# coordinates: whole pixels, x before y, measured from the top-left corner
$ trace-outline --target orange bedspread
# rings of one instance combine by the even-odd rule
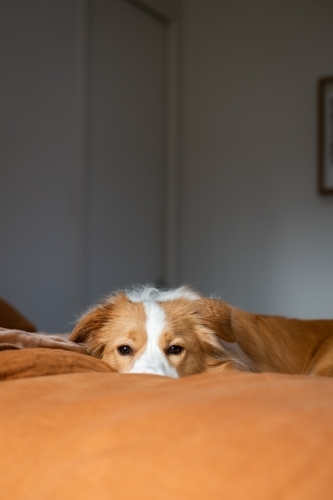
[[[13,500],[216,500],[333,500],[333,378],[266,374],[226,373],[197,375],[177,380],[151,375],[120,375],[112,372],[109,366],[98,359],[64,350],[35,348],[31,349],[0,351],[0,499]],[[0,299],[0,326],[16,329],[25,328],[26,319]]]
[[[30,372],[35,377],[0,382],[0,498],[13,500],[72,499],[201,500],[205,499],[232,500],[314,500],[331,500],[333,496],[333,379],[267,374],[222,373],[197,375],[177,380],[151,375],[121,375],[109,372],[97,360],[78,354],[58,351],[63,356],[62,369],[71,373],[43,376]],[[58,354],[51,349],[41,362],[42,350],[6,351],[11,354],[24,353],[30,358],[39,355],[39,365]],[[77,369],[87,373],[75,373],[77,358],[81,358]]]
[[[104,362],[96,358],[67,351],[58,349],[33,348],[31,349],[7,350],[0,352],[0,381],[23,378],[70,373],[91,372],[113,372],[112,368]]]

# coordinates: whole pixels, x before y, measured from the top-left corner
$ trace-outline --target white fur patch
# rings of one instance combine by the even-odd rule
[[[144,286],[135,289],[126,293],[127,297],[133,302],[159,301],[162,302],[169,301],[177,299],[182,298],[189,300],[195,300],[200,298],[200,295],[185,286],[180,287],[175,289],[167,290],[160,290],[150,286]]]
[[[170,364],[166,356],[162,351],[158,344],[159,339],[166,325],[165,319],[165,314],[161,307],[153,301],[143,302],[146,315],[146,324],[147,342],[145,350],[141,356],[135,361],[130,373],[146,373],[162,375],[177,378],[179,377],[177,370],[172,366]]]

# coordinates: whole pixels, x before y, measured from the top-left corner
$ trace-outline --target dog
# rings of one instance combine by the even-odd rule
[[[72,333],[69,340],[82,345],[90,355],[100,358],[112,367],[116,372],[157,374],[176,378],[204,372],[231,370],[250,372],[269,372],[326,376],[333,376],[333,320],[303,320],[249,313],[236,308],[221,300],[203,297],[186,286],[170,290],[159,290],[148,286],[127,291],[120,291],[106,298],[103,302],[92,308],[81,318]]]

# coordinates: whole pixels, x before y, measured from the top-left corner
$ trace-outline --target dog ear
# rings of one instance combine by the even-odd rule
[[[200,315],[200,320],[203,325],[212,331],[215,335],[228,342],[236,342],[236,337],[233,331],[232,324],[232,307],[228,304],[222,301],[215,299],[202,298],[194,301],[193,302],[196,314]]]
[[[69,338],[74,343],[82,344],[90,355],[101,358],[105,347],[105,344],[97,337],[99,337],[98,333],[109,318],[112,310],[112,304],[108,303],[96,307],[82,317],[77,324]]]

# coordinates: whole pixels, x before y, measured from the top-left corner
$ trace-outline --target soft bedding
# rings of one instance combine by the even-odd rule
[[[177,380],[153,375],[129,375],[112,373],[102,361],[84,355],[65,351],[38,349],[26,349],[18,351],[0,351],[0,367],[6,366],[7,378],[29,377],[0,381],[0,497],[13,500],[78,499],[201,500],[206,498],[220,500],[308,500],[333,498],[333,380],[329,378],[268,374],[255,374],[231,372],[194,375]],[[20,367],[39,366],[39,373]],[[58,370],[66,365],[69,372]]]
[[[5,350],[0,353],[0,381],[13,379],[62,374],[67,373],[96,372],[112,372],[111,367],[99,359],[60,349],[55,350],[42,348],[27,348],[29,349],[11,350]]]
[[[333,496],[333,378],[230,372],[194,375],[177,380],[155,375],[116,374],[103,361],[84,354],[63,338],[32,336],[22,331],[25,319],[16,310],[3,308],[0,302],[0,391],[0,498],[15,500],[128,500],[222,500],[331,500]]]

